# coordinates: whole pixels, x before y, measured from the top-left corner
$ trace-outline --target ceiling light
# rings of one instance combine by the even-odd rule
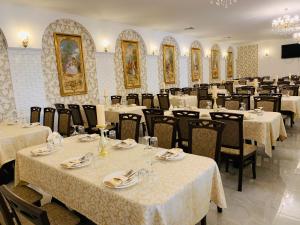
[[[296,33],[295,34],[294,32],[293,37],[300,45],[300,32]]]
[[[290,15],[284,15],[272,21],[272,30],[280,34],[290,34],[296,31],[298,28],[300,21],[299,16],[297,15],[292,16]],[[286,12],[289,9],[285,9]]]
[[[210,3],[217,6],[227,8],[231,5],[237,2],[237,0],[210,0]]]

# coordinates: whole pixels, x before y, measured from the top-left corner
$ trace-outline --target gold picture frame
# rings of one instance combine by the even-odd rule
[[[175,62],[175,47],[176,46],[164,44],[166,45],[163,45],[163,70],[164,80],[166,84],[174,84],[176,83],[176,79]]]
[[[57,66],[60,89],[61,96],[67,96],[80,95],[87,94],[87,87],[85,73],[84,61],[82,44],[82,40],[80,35],[67,34],[59,33],[54,33],[54,41],[56,57]]]
[[[211,78],[214,79],[219,79],[220,71],[220,51],[218,47],[216,46],[212,48],[211,53]]]
[[[138,41],[126,40],[121,40],[122,55],[122,59],[124,76],[124,84],[126,89],[141,88],[140,69],[139,43]]]
[[[233,78],[234,69],[233,62],[233,52],[230,48],[228,51],[227,57],[227,61],[226,65],[227,64],[226,68],[227,74],[227,78],[231,79],[232,78]]]
[[[201,78],[202,72],[202,68],[201,61],[202,63],[201,56],[201,49],[199,48],[191,48],[191,70],[192,82],[195,82],[200,80]]]

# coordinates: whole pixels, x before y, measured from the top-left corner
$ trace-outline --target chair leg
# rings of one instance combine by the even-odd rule
[[[222,213],[222,208],[218,207],[217,208],[218,213]]]
[[[256,179],[256,154],[253,156],[252,167],[253,179]]]
[[[238,183],[238,191],[241,192],[242,192],[242,188],[243,176],[243,168],[244,164],[242,159],[239,163],[240,164],[239,167]]]
[[[206,215],[203,219],[202,217],[201,224],[202,225],[206,225]]]

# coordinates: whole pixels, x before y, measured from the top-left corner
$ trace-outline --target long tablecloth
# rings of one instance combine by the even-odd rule
[[[154,174],[152,178],[146,178],[136,185],[127,189],[117,190],[106,188],[102,182],[104,176],[115,171],[144,168],[148,161],[154,158],[154,154],[144,149],[144,145],[139,145],[129,150],[116,150],[108,146],[108,155],[102,159],[97,156],[92,165],[79,169],[69,170],[61,168],[60,163],[70,157],[79,156],[88,152],[92,152],[97,155],[98,141],[87,143],[81,143],[74,137],[65,139],[63,150],[47,156],[41,157],[32,157],[30,151],[34,148],[28,148],[18,152],[16,163],[16,183],[23,181],[39,187],[95,222],[97,224],[112,225],[190,225],[198,223],[208,212],[211,200],[220,207],[226,208],[226,202],[221,179],[217,165],[212,159],[188,154],[183,160],[169,162],[155,161],[153,168]]]
[[[12,125],[0,124],[0,168],[6,163],[15,160],[17,151],[18,151],[24,148],[45,143],[49,134],[51,133],[51,129],[49,127],[39,126],[28,128],[22,128],[20,124]]]

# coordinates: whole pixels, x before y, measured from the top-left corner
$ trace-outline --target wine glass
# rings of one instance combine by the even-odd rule
[[[81,125],[80,126],[79,124],[78,129],[79,134],[85,134],[85,127]]]
[[[240,111],[245,111],[245,103],[242,102],[241,104]]]
[[[77,131],[77,129],[78,125],[74,125],[73,123],[72,127],[74,128],[73,134],[72,132],[71,136],[75,136],[79,134]]]
[[[158,146],[158,138],[156,137],[151,137],[150,140],[150,144],[152,148],[157,148]]]
[[[116,138],[116,131],[114,130],[110,130],[109,133],[109,138],[115,140]]]
[[[149,146],[150,136],[145,136],[145,138],[144,136],[142,140],[144,141],[142,142],[145,146],[145,148],[143,148],[147,150],[151,149],[150,144]]]

